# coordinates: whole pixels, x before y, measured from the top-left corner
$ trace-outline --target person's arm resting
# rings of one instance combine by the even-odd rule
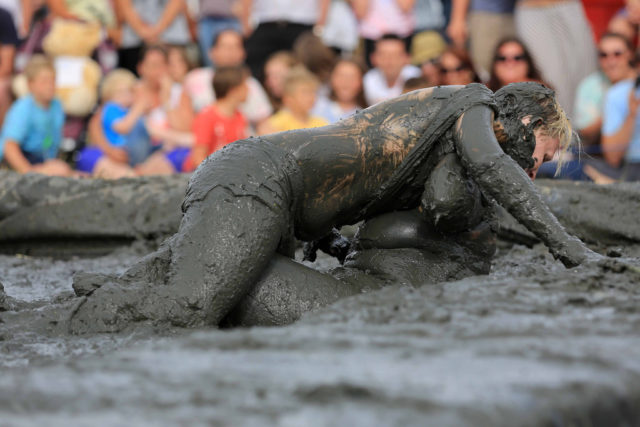
[[[588,258],[599,256],[590,250],[578,239],[568,234],[541,199],[532,181],[525,172],[511,157],[504,153],[496,139],[492,126],[493,120],[493,111],[487,106],[475,106],[462,115],[456,125],[456,149],[466,170],[486,194],[492,197],[530,231],[543,241],[555,258],[561,260],[566,267],[579,265]]]
[[[21,173],[25,173],[29,172],[33,169],[33,165],[28,161],[21,151],[19,143],[13,140],[9,139],[5,142],[4,151],[4,156],[7,162],[14,171]]]

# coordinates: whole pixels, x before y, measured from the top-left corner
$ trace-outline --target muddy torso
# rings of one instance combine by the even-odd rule
[[[334,125],[320,128],[288,132],[266,137],[273,143],[284,147],[296,157],[304,178],[304,193],[298,203],[299,208],[296,218],[296,234],[303,239],[312,239],[323,235],[334,226],[356,222],[361,219],[361,210],[369,203],[376,192],[392,175],[431,124],[444,101],[433,97],[433,89],[423,89],[389,101],[378,104]],[[439,88],[440,94],[454,92],[458,87]],[[388,205],[388,211],[412,206]],[[417,199],[412,203],[417,207]]]

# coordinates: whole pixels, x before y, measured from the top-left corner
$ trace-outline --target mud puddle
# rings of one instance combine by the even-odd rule
[[[349,298],[308,315],[289,327],[222,330],[139,330],[126,334],[73,337],[29,331],[33,316],[28,309],[57,305],[62,313],[72,297],[71,274],[80,271],[119,273],[140,256],[137,249],[124,249],[105,257],[60,259],[0,256],[0,277],[8,297],[0,328],[0,426],[126,425],[255,426],[498,425],[640,425],[640,273],[611,263],[568,270],[548,256],[544,247],[501,249],[490,275],[417,288],[397,286]],[[639,263],[640,245],[615,250]],[[321,258],[319,269],[334,267],[333,261]],[[51,321],[43,314],[43,324]]]

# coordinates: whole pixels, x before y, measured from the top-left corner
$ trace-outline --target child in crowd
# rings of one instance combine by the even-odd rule
[[[285,79],[290,70],[300,63],[297,59],[290,51],[278,51],[271,55],[265,63],[264,68],[264,86],[270,98],[274,109],[280,109],[282,106],[282,99]]]
[[[33,172],[49,175],[69,176],[73,174],[72,169],[63,160],[56,159],[61,140],[64,121],[64,114],[61,102],[55,98],[55,70],[53,64],[45,57],[41,55],[34,55],[25,68],[24,73],[27,79],[30,93],[16,101],[11,107],[6,116],[0,136],[0,159],[4,159],[11,168],[20,173]]]
[[[248,121],[239,110],[240,105],[247,99],[248,91],[247,79],[249,75],[248,69],[244,66],[218,67],[213,79],[213,88],[216,98],[215,102],[201,111],[196,117],[194,121],[193,131],[195,136],[195,143],[190,155],[183,166],[183,170],[188,171],[193,170],[208,156],[217,150],[230,143],[248,136]]]
[[[100,124],[104,139],[99,138],[91,142],[95,145],[84,148],[79,154],[77,165],[78,170],[105,178],[117,178],[133,175],[133,170],[129,167],[134,141],[130,136],[136,127],[144,126],[143,117],[149,106],[149,101],[146,97],[142,96],[134,100],[134,91],[137,80],[134,74],[125,69],[116,69],[107,75],[102,83],[101,94],[103,105],[100,111]]]
[[[187,55],[185,48],[181,46],[170,46],[167,51],[167,76],[162,80],[161,98],[164,103],[167,114],[167,120],[170,128],[177,131],[190,132],[194,115],[193,109],[189,99],[182,96],[185,79],[188,73],[192,68]]]
[[[282,102],[283,100],[283,108],[264,122],[257,131],[261,135],[297,129],[318,127],[327,125],[328,123],[325,119],[311,114],[311,110],[313,109],[319,84],[318,79],[310,72],[301,66],[295,66],[287,75],[284,84]]]
[[[330,76],[328,96],[319,95],[316,103],[312,111],[312,113],[327,120],[330,123],[334,123],[353,114],[366,107],[362,82],[364,72],[362,67],[357,61],[349,59],[341,59],[335,64]]]

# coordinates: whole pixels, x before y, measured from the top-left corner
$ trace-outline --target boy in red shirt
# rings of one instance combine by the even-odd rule
[[[248,75],[247,69],[241,65],[216,69],[213,80],[213,87],[216,98],[215,102],[201,111],[194,120],[193,129],[195,137],[195,143],[183,168],[186,171],[194,170],[205,158],[217,150],[230,143],[247,137],[248,122],[238,108],[247,98],[248,88],[246,82]]]

